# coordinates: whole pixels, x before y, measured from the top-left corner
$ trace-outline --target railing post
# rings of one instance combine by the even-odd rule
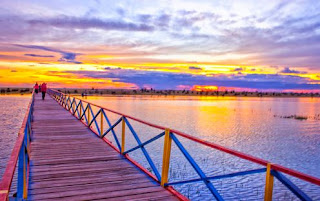
[[[24,159],[25,156],[24,151],[24,143],[22,143],[22,145],[20,149],[18,165],[18,176],[17,193],[17,197],[18,199],[22,199],[23,198],[24,184]]]
[[[166,128],[165,131],[164,143],[163,158],[162,169],[161,182],[161,186],[164,186],[168,181],[168,176],[170,160],[171,148],[171,142],[172,140],[170,134],[170,129]]]
[[[26,201],[27,197],[27,179],[28,181],[27,174],[28,160],[28,156],[25,149],[26,147],[24,149],[24,164],[23,171],[24,169],[23,174],[24,179],[23,182],[23,199],[25,199]]]
[[[90,110],[89,103],[87,104],[88,116],[88,121],[87,126],[89,126],[90,120]]]
[[[75,97],[72,102],[72,112],[75,117],[76,111],[75,110],[76,102]]]
[[[272,174],[271,173],[271,163],[268,163],[267,166],[266,177],[265,192],[264,201],[272,201],[273,186],[273,182],[274,178]]]
[[[103,110],[101,107],[101,113],[100,111],[101,118],[100,131],[100,138],[103,134]]]
[[[80,109],[80,113],[79,120],[82,121],[81,117],[82,115],[82,104],[81,99],[79,105]]]
[[[121,150],[121,154],[123,154],[125,150],[125,124],[126,126],[124,116],[122,116],[122,137]]]

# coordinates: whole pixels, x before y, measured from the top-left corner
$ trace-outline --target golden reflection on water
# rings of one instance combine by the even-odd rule
[[[106,107],[138,118],[153,123],[167,127],[176,129],[197,137],[250,154],[284,164],[288,164],[298,168],[304,168],[295,161],[298,158],[308,158],[320,163],[320,159],[315,159],[315,156],[320,154],[320,148],[314,149],[315,144],[320,144],[320,127],[319,120],[310,119],[302,121],[293,119],[280,118],[279,116],[294,115],[299,115],[311,117],[320,114],[320,98],[275,98],[269,97],[263,98],[241,97],[206,97],[184,96],[88,96],[87,100]],[[282,151],[295,148],[296,153],[286,153]],[[309,139],[302,136],[314,136]]]

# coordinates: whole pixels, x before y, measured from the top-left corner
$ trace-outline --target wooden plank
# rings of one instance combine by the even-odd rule
[[[51,199],[68,200],[76,200],[74,199],[83,200],[90,200],[99,199],[114,198],[135,195],[140,194],[144,194],[152,192],[161,192],[164,194],[169,192],[164,191],[161,187],[157,186],[133,189],[131,185],[125,185],[124,189],[114,188],[110,187],[110,189],[105,190],[105,188],[92,188],[80,191],[76,191],[60,192],[44,194],[39,194],[32,196],[32,200],[47,200]]]
[[[34,182],[30,183],[30,185],[29,189],[34,189],[41,188],[39,189],[48,188],[61,187],[65,186],[76,185],[78,184],[81,185],[93,183],[108,183],[109,185],[113,185],[113,183],[118,182],[124,182],[132,180],[139,181],[147,180],[148,181],[152,183],[153,181],[148,178],[144,177],[146,176],[142,174],[130,174],[126,175],[125,180],[117,175],[112,174],[108,173],[103,173],[99,174],[92,174],[88,176],[81,176],[73,177],[59,178],[37,181],[39,182]]]
[[[92,167],[104,167],[105,172],[106,171],[110,169],[112,170],[115,168],[132,168],[132,166],[128,164],[121,163],[121,164],[117,161],[109,161],[103,162],[105,161],[101,162],[93,162],[81,164],[69,164],[65,165],[65,164],[57,166],[58,165],[54,166],[50,165],[51,166],[33,166],[30,172],[35,172],[33,173],[40,172],[51,172],[55,171],[72,170],[82,168],[82,169],[86,169]],[[117,166],[119,167],[113,167],[116,166]],[[117,165],[122,165],[120,166]]]
[[[103,191],[114,191],[115,189],[119,191],[120,190],[132,189],[132,186],[135,186],[135,188],[141,188],[152,187],[155,185],[154,184],[147,180],[141,181],[136,181],[130,180],[128,181],[123,181],[113,182],[111,186],[110,183],[106,182],[96,183],[98,182],[86,184],[78,184],[74,185],[57,187],[53,188],[46,188],[36,189],[29,191],[30,196],[31,195],[43,194],[47,194],[51,193],[53,194],[60,193],[64,193],[62,196],[70,195],[67,193],[74,191],[80,191],[90,189],[94,189],[98,187],[96,186],[100,186]]]
[[[152,201],[158,201],[165,200],[163,201],[170,200],[176,200],[176,199],[172,194],[168,195],[161,192],[151,192],[149,193],[139,194],[127,196],[111,198],[97,199],[96,200],[96,201],[99,200],[116,201],[128,201],[126,200],[135,201],[145,201],[143,200]]]
[[[35,180],[37,179],[50,178],[59,177],[63,177],[75,175],[80,175],[78,174],[85,175],[89,175],[93,173],[98,173],[102,171],[106,171],[105,168],[106,167],[89,167],[91,168],[83,169],[68,170],[41,172],[33,172],[32,176]],[[121,171],[122,174],[126,174],[131,172],[136,169],[133,167],[124,168],[120,167],[121,168],[116,168],[112,171]]]

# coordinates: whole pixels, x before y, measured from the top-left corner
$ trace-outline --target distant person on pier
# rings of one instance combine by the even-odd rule
[[[34,86],[35,93],[38,94],[38,92],[39,86],[37,82]]]
[[[45,95],[47,90],[47,86],[46,83],[42,83],[41,88],[42,96],[42,100],[46,99],[45,98]]]

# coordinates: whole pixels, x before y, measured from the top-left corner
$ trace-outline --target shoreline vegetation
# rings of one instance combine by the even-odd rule
[[[310,119],[311,120],[320,120],[320,114],[317,114],[313,116],[309,116],[295,115],[290,115],[284,116],[274,115],[274,117],[282,118],[287,119],[292,119],[299,120],[301,121]]]
[[[223,96],[232,97],[320,97],[320,93],[308,93],[286,92],[264,92],[254,91],[256,92],[225,90],[227,91],[203,91],[181,90],[166,90],[144,89],[97,89],[93,88],[89,89],[64,88],[55,88],[59,91],[68,94],[91,96],[94,95],[162,95],[167,96],[165,95],[178,96],[216,96],[225,97]],[[24,94],[29,94],[32,92],[32,88],[0,88],[0,94],[2,95],[19,94],[23,95]]]

